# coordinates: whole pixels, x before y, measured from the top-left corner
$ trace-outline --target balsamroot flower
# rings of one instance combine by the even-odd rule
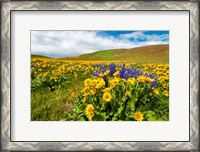
[[[144,118],[142,113],[140,112],[135,112],[134,115],[134,119],[137,121],[142,121]]]
[[[157,89],[153,89],[153,91],[152,92],[157,95],[159,94],[159,91]]]
[[[163,90],[163,95],[168,96],[169,96],[169,93],[166,89],[164,92]]]
[[[86,79],[84,82],[84,86],[88,86],[90,84],[91,80],[92,79]]]
[[[94,110],[94,106],[92,104],[88,104],[86,108],[85,109],[85,113],[88,119],[91,120],[92,120],[92,119],[94,115],[94,111],[92,110]]]
[[[119,71],[118,71],[114,73],[113,76],[118,76],[119,75]]]
[[[145,82],[146,78],[145,76],[141,76],[137,77],[138,82]]]
[[[104,89],[101,91],[105,93],[106,92],[110,92],[111,91],[111,87],[110,89],[109,87]]]
[[[135,78],[128,78],[127,82],[129,83],[127,84],[133,85],[135,81]]]
[[[111,94],[107,92],[105,93],[104,93],[102,98],[103,98],[104,101],[109,102],[112,98]]]

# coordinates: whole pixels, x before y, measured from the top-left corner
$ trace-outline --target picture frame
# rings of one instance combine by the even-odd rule
[[[76,150],[80,151],[87,150],[120,150],[141,151],[145,150],[162,151],[199,151],[199,74],[199,1],[157,1],[152,2],[144,1],[139,2],[137,1],[103,1],[99,2],[95,1],[53,1],[49,2],[45,1],[1,1],[1,13],[2,11],[1,20],[1,67],[1,151],[10,151],[33,150],[37,151],[48,150],[53,150],[57,151],[62,150]],[[190,73],[189,78],[190,78],[189,87],[190,100],[189,109],[189,134],[190,132],[189,141],[118,141],[89,141],[91,142],[83,141],[11,141],[11,120],[13,116],[11,113],[12,109],[11,103],[12,95],[12,89],[13,91],[11,80],[12,80],[11,69],[12,46],[13,40],[11,36],[11,25],[13,24],[11,16],[12,12],[19,11],[45,11],[53,11],[57,10],[62,11],[73,10],[77,11],[90,10],[108,10],[112,11],[114,10],[121,11],[125,10],[134,11],[185,11],[189,12],[189,45],[190,54],[189,69]]]

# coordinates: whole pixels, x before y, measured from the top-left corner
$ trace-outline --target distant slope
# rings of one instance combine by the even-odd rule
[[[41,55],[31,54],[31,58],[49,58],[49,57]]]
[[[61,59],[80,60],[114,60],[131,61],[139,63],[168,63],[169,61],[169,45],[167,44],[163,44],[161,45],[156,45],[146,46],[128,49],[123,49],[107,50],[99,51],[92,53],[85,54],[75,57],[67,57]]]

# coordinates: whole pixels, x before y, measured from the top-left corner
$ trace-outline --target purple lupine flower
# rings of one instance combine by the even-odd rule
[[[123,78],[126,79],[128,79],[130,76],[131,75],[127,72],[129,71],[126,71]]]
[[[133,69],[132,74],[131,76],[135,78],[137,78],[137,73],[136,69]]]
[[[124,78],[124,77],[126,70],[124,66],[122,64],[122,67],[119,73],[120,78]]]
[[[114,63],[110,63],[112,64],[109,64],[108,68],[110,71],[109,75],[112,76],[116,71],[116,65]]]
[[[128,66],[127,71],[128,73],[132,75],[133,74],[133,70],[129,67]]]
[[[154,73],[151,73],[149,76],[151,79],[154,78]]]
[[[150,87],[155,87],[157,85],[157,81],[153,81],[155,82],[150,83]]]
[[[101,71],[103,73],[107,70],[103,68]]]
[[[155,87],[156,86],[158,82],[158,78],[156,76],[154,79],[154,83],[153,81],[150,85],[150,87]]]
[[[98,76],[98,72],[94,71],[93,74],[93,76]]]
[[[145,73],[143,71],[138,71],[138,76],[141,76]]]
[[[137,78],[137,75],[135,73],[131,75],[132,77]]]
[[[129,77],[133,77],[136,78],[137,77],[137,73],[135,69],[128,68],[127,70],[129,74]]]

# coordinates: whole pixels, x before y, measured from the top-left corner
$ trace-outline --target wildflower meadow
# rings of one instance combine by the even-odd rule
[[[66,60],[50,58],[32,58],[31,67],[31,119],[39,121],[41,120],[46,121],[169,121],[169,63],[142,63],[140,64],[132,62],[98,60],[92,61],[70,60]]]

